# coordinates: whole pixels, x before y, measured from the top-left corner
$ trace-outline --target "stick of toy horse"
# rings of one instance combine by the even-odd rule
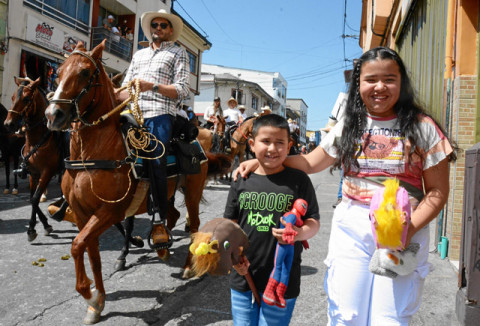
[[[245,277],[250,288],[254,296],[255,300],[260,307],[261,305],[261,299],[254,283],[250,273],[248,270],[247,273],[245,276]]]
[[[192,243],[190,246],[190,251],[193,255],[193,271],[197,277],[207,273],[214,275],[225,275],[230,273],[232,266],[240,263],[249,245],[248,237],[245,233],[238,225],[229,219],[221,218],[216,218],[207,223],[200,231],[192,235]],[[261,300],[253,280],[249,271],[248,271],[245,277],[257,303],[261,306]]]

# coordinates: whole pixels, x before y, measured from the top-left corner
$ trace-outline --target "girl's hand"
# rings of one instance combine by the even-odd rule
[[[240,275],[245,275],[248,273],[248,269],[250,265],[250,263],[245,255],[241,256],[240,256],[239,260],[240,260],[239,264],[235,265],[233,265],[233,267],[237,272]]]
[[[242,178],[247,178],[249,173],[250,173],[257,169],[259,165],[259,163],[257,159],[251,159],[240,163],[239,167],[233,172],[233,177],[234,181],[236,181],[239,174]]]

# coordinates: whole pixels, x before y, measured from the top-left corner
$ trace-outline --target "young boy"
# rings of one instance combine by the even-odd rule
[[[230,279],[231,289],[231,301],[234,325],[289,325],[296,299],[300,291],[300,269],[302,246],[301,241],[309,239],[317,233],[320,224],[318,206],[313,186],[309,178],[304,172],[283,166],[283,162],[288,155],[291,145],[288,122],[281,116],[272,114],[260,117],[254,122],[252,134],[253,139],[249,139],[249,143],[259,162],[258,168],[246,179],[240,179],[232,183],[226,205],[224,217],[234,220],[239,224],[248,236],[250,244],[243,262],[235,266]],[[293,227],[298,233],[295,237],[294,256],[287,289],[285,295],[286,307],[282,308],[262,302],[260,308],[252,299],[252,294],[244,276],[249,269],[260,296],[264,292],[274,265],[275,250],[277,242],[284,244],[282,237],[284,229],[280,227],[280,218],[291,209],[296,198],[303,198],[308,204],[308,210],[302,218],[304,223],[302,227]]]

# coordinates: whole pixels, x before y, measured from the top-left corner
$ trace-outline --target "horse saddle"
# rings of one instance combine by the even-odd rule
[[[177,116],[175,120],[173,133],[174,137],[170,143],[170,148],[167,157],[167,177],[174,177],[180,174],[196,174],[200,173],[201,163],[205,162],[207,158],[201,146],[195,138],[199,131],[195,126],[196,134],[190,127],[188,121],[183,121],[184,118]],[[131,113],[122,113],[120,118],[122,134],[124,138],[127,151],[131,156],[133,151],[129,146],[127,139],[126,141],[127,133],[132,129],[139,129],[141,128]],[[136,179],[148,179],[147,169],[142,158],[136,158],[133,169],[132,170]],[[190,140],[193,136],[194,140]]]

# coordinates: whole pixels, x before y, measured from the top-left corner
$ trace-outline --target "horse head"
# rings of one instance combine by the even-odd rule
[[[87,120],[93,113],[93,108],[97,107],[104,99],[98,90],[98,86],[110,86],[113,93],[113,86],[106,76],[105,72],[101,63],[102,53],[105,47],[105,40],[91,51],[87,51],[82,42],[78,42],[77,46],[71,54],[58,69],[58,86],[45,113],[47,120],[47,127],[52,130],[61,130],[66,128],[69,124],[77,119],[86,125],[89,125]]]
[[[214,132],[221,137],[225,136],[224,135],[226,122],[225,118],[222,117],[218,115],[218,116],[215,117],[214,124]]]
[[[37,107],[36,102],[36,95],[37,95],[40,82],[40,78],[38,78],[34,81],[29,78],[14,77],[14,80],[18,88],[12,96],[12,105],[4,122],[4,125],[12,132],[17,130],[20,124],[20,121],[27,116],[36,114]]]

